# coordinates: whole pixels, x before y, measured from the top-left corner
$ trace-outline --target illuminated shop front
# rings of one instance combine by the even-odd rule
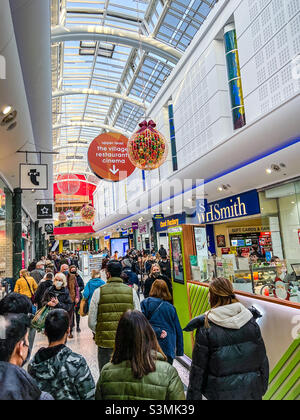
[[[12,209],[12,193],[0,177],[0,279],[11,278],[13,277],[13,250]]]

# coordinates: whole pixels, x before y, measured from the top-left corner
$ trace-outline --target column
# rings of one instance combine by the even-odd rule
[[[14,279],[19,279],[19,273],[22,268],[22,190],[19,188],[15,188],[13,195],[13,275]]]
[[[63,252],[63,240],[59,240],[59,253],[62,254]]]
[[[244,101],[240,68],[238,47],[237,42],[237,37],[236,33],[235,24],[234,23],[227,25],[224,29],[224,33],[225,47],[227,66],[229,89],[231,100],[234,129],[240,129],[246,125],[246,121]]]
[[[40,258],[39,251],[39,221],[36,221],[35,224],[35,258],[37,262]]]
[[[39,258],[40,260],[43,255],[43,244],[42,231],[42,227],[40,227],[39,230]]]
[[[158,251],[158,242],[157,237],[156,224],[156,220],[154,219],[152,219],[153,223],[153,234],[154,248],[157,253]]]

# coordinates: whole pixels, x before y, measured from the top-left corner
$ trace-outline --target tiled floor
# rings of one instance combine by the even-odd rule
[[[67,345],[75,352],[80,354],[84,356],[90,368],[96,384],[99,378],[99,374],[97,356],[97,347],[94,342],[92,337],[92,333],[88,327],[88,318],[86,317],[81,319],[80,327],[82,332],[78,334],[75,329],[73,333],[74,339],[68,341]],[[183,383],[184,383],[185,388],[188,384],[189,373],[183,366],[176,361],[174,361],[174,366],[178,371]],[[33,355],[42,347],[47,347],[48,344],[45,336],[41,334],[37,334],[36,337],[33,351]]]

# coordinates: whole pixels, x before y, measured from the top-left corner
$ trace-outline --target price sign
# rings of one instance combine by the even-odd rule
[[[132,174],[136,168],[129,159],[128,154],[128,138],[118,133],[107,133],[99,136],[91,143],[88,152],[88,160],[91,170],[100,178],[108,181],[117,182],[124,180]]]

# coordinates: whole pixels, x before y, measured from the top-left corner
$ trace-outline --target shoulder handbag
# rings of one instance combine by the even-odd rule
[[[148,321],[150,321],[154,315],[160,308],[164,303],[164,302],[163,300],[160,304],[154,311],[150,316],[148,319]]]
[[[30,291],[31,295],[31,301],[33,305],[35,302],[35,300],[34,293],[33,293],[31,288],[26,277],[24,275],[23,277],[25,280]]]
[[[89,305],[88,305],[90,294],[89,292],[89,296],[86,300],[86,298],[82,298],[81,303],[80,301],[80,306],[79,313],[81,317],[84,317],[88,315],[89,311]],[[89,286],[88,287],[89,289]],[[90,290],[89,291],[90,293]]]

